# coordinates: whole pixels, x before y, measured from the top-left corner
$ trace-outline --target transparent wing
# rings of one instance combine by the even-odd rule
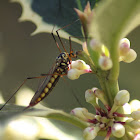
[[[48,74],[43,74],[45,77],[41,83],[40,83],[38,88],[35,93],[31,101],[29,106],[33,106],[37,103],[35,103],[38,98],[39,98],[41,93],[42,93],[43,89],[45,88],[49,81],[52,76],[53,75],[56,68],[56,64],[54,63],[51,69],[50,69]],[[44,99],[43,97],[42,99]]]

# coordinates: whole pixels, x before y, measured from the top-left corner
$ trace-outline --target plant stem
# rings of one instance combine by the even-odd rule
[[[107,94],[110,104],[111,102],[111,106],[112,106],[114,102],[114,98],[118,92],[119,90],[118,83],[117,79],[116,81],[109,80],[106,80],[106,84],[105,82],[107,90]]]
[[[113,82],[117,80],[118,80],[119,72],[119,47],[118,46],[119,40],[117,36],[113,38],[116,38],[113,40],[112,41],[110,45],[111,45],[110,50],[110,56],[113,63],[113,66],[110,71],[108,78],[109,79]]]
[[[110,45],[111,45],[110,50],[110,56],[113,63],[113,67],[111,69],[104,82],[105,82],[105,84],[107,91],[107,97],[109,101],[109,102],[111,105],[112,106],[114,101],[114,97],[115,97],[119,90],[118,82],[119,70],[119,54],[118,41],[119,43],[117,36],[113,38],[116,38],[113,40],[112,41]]]
[[[113,104],[114,100],[114,98],[119,90],[118,81],[119,80],[116,80],[108,79],[108,73],[103,71],[98,70],[98,77],[101,87],[105,94],[107,98],[108,102],[108,103],[110,106],[110,108]]]

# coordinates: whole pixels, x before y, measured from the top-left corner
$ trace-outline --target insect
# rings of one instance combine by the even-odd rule
[[[52,70],[52,75],[50,77],[48,82],[48,76],[46,76],[46,77],[42,83],[41,84],[39,88],[36,92],[32,99],[27,108],[35,105],[45,98],[53,89],[59,80],[61,76],[66,75],[68,71],[69,67],[69,63],[70,65],[72,60],[71,58],[76,58],[76,54],[74,54],[71,48],[71,40],[70,43],[70,53],[67,52],[64,46],[58,33],[58,29],[56,32],[61,43],[65,51],[66,52],[61,52],[60,47],[59,49],[58,43],[57,43],[54,35],[52,31],[52,35],[60,52],[59,56],[56,59],[55,64],[52,69],[51,72]]]
[[[61,50],[59,46],[53,33],[54,27],[51,33],[53,38],[60,53],[58,57],[56,58],[54,66],[51,69],[49,73],[51,74],[44,74],[38,77],[30,77],[26,78],[23,82],[19,87],[5,103],[0,109],[1,111],[4,107],[12,98],[19,90],[25,83],[28,79],[43,78],[45,78],[44,79],[35,93],[29,104],[25,109],[32,107],[39,103],[41,101],[47,96],[48,96],[55,86],[59,80],[61,76],[62,76],[66,75],[69,69],[69,65],[71,64],[72,58],[76,58],[77,57],[76,54],[73,53],[71,42],[71,37],[69,37],[70,48],[70,52],[68,53],[66,50],[60,37],[58,31],[78,21],[79,19],[70,24],[61,28],[56,31],[58,37],[64,50],[64,52],[61,52]]]

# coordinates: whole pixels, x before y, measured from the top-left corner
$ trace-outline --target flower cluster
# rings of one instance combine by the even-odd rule
[[[104,132],[107,131],[107,134],[104,140],[109,140],[111,134],[115,137],[120,138],[124,136],[125,132],[126,131],[131,134],[132,139],[136,140],[139,136],[140,138],[139,132],[140,134],[140,121],[139,123],[140,117],[140,101],[136,100],[132,102],[129,104],[128,103],[130,96],[129,92],[126,90],[122,90],[118,92],[114,99],[114,103],[111,109],[107,103],[107,100],[104,95],[104,92],[101,90],[97,88],[91,88],[93,89],[88,89],[85,93],[86,102],[90,103],[95,108],[96,112],[96,114],[89,113],[87,109],[85,108],[76,108],[71,111],[71,114],[77,117],[83,121],[85,121],[89,123],[89,127],[85,128],[84,132],[83,130],[83,135],[85,139],[86,140],[92,140],[97,136],[98,132],[99,134]],[[121,114],[117,112],[116,112],[120,107],[124,107],[125,113],[128,113],[128,107],[130,109],[132,110],[130,111],[129,112],[129,114]],[[99,104],[98,105],[98,100],[99,100],[104,104],[105,108],[106,109],[101,108]],[[123,121],[119,121],[120,116],[124,118]],[[127,105],[127,107],[125,110],[125,106]],[[137,108],[134,107],[135,104]]]
[[[78,79],[80,75],[84,74],[85,73],[89,73],[93,71],[91,70],[89,65],[88,65],[82,60],[75,60],[77,61],[72,61],[72,64],[71,62],[69,69],[70,67],[70,69],[67,74],[67,77],[72,80]]]
[[[112,65],[112,61],[110,57],[109,51],[106,46],[105,46],[95,39],[92,39],[90,42],[90,47],[92,50],[97,56],[97,62],[98,60],[97,66],[98,66],[103,70],[107,70],[111,69],[113,64]]]
[[[100,67],[100,69],[106,71],[111,69],[113,65],[108,48],[95,39],[92,39],[89,44],[91,49],[95,54],[96,59],[97,63],[96,65],[95,63],[96,68]],[[122,38],[124,39],[121,39],[118,47],[119,49],[119,61],[123,61],[127,63],[129,63],[135,60],[137,56],[136,52],[132,49],[130,49],[130,41],[126,38]],[[78,79],[81,74],[88,73],[92,72],[92,71],[89,65],[88,65],[82,60],[75,60],[77,61],[72,61],[71,65],[67,75],[69,79],[73,80]],[[90,55],[87,48],[87,44],[85,41],[83,44],[83,50],[89,57]]]
[[[87,63],[82,62],[85,66],[89,63],[90,67],[79,68],[78,62],[74,62],[75,64],[71,67],[69,71],[73,71],[76,69],[76,71],[80,70],[82,72],[78,72],[78,77],[75,73],[71,73],[75,77],[70,79],[77,79],[81,73],[88,73],[91,66],[92,73],[96,74],[98,78],[102,89],[95,88],[89,89],[85,92],[86,103],[87,102],[89,103],[95,108],[96,114],[89,113],[87,109],[83,108],[76,108],[71,111],[71,114],[88,123],[88,127],[84,129],[83,135],[86,140],[93,140],[96,136],[101,134],[105,136],[105,140],[109,140],[110,137],[113,136],[117,138],[121,138],[126,136],[125,133],[131,139],[137,140],[140,136],[140,111],[139,109],[140,107],[135,110],[132,110],[132,103],[128,104],[130,97],[130,93],[126,90],[119,90],[118,84],[119,68],[119,62],[122,61],[128,63],[130,63],[135,60],[137,56],[136,52],[132,49],[130,49],[130,41],[126,38],[119,40],[116,39],[115,43],[111,46],[106,46],[101,42],[101,38],[97,36],[91,35],[92,34],[90,26],[92,26],[91,19],[94,20],[94,15],[96,11],[90,10],[89,2],[85,8],[84,13],[76,9],[78,15],[82,25],[83,29],[83,33],[85,37],[85,41],[87,41],[83,43],[83,51],[78,53],[78,56],[82,59]],[[98,102],[99,99],[101,101],[105,108],[102,108]],[[140,100],[136,102],[140,105]],[[104,43],[109,44],[104,41]],[[122,110],[123,107],[124,113]]]
[[[91,49],[92,49],[93,52],[97,54],[98,58],[97,58],[98,60],[97,67],[99,66],[101,69],[106,71],[107,70],[111,69],[113,65],[112,62],[108,48],[102,44],[97,40],[96,39],[92,39],[89,44]],[[126,38],[124,38],[120,40],[118,48],[119,48],[119,61],[123,61],[124,62],[129,63],[133,62],[136,58],[137,56],[136,52],[132,49],[130,49],[130,41]],[[87,49],[84,49],[87,47],[84,45],[83,49],[87,54]]]
[[[97,135],[98,133],[100,136],[100,133],[107,132],[105,139],[105,140],[109,140],[109,139],[111,135],[115,137],[120,138],[124,136],[126,132],[129,133],[129,137],[130,137],[135,140],[137,140],[140,136],[140,110],[139,112],[140,106],[140,101],[137,101],[137,104],[139,104],[139,109],[138,107],[136,111],[129,108],[133,105],[132,103],[128,104],[130,96],[129,92],[126,90],[120,90],[116,95],[114,99],[114,103],[111,108],[110,105],[109,107],[107,96],[105,95],[107,91],[102,90],[97,88],[91,88],[93,89],[88,89],[85,93],[86,102],[90,103],[95,109],[96,113],[96,114],[89,113],[87,109],[85,108],[76,108],[71,111],[71,114],[88,123],[89,123],[89,127],[85,128],[83,135],[85,139],[86,140],[93,140]],[[91,72],[91,69],[89,65],[88,65],[82,60],[73,61],[71,65],[67,75],[68,77],[69,78],[73,80],[79,78],[80,75],[86,73],[90,73],[90,72],[94,73],[98,76],[98,71],[102,72],[106,71],[110,72],[109,71],[113,66],[109,50],[106,46],[95,39],[91,39],[91,40],[83,43],[83,51],[86,55],[89,60],[85,62],[90,62],[90,59],[91,60],[94,67]],[[129,63],[135,60],[137,56],[136,52],[132,49],[130,49],[130,43],[128,39],[124,38],[120,40],[118,48],[119,53],[119,57],[118,61],[122,61],[128,63]],[[98,100],[100,100],[103,104],[105,108],[105,109],[99,106]],[[118,113],[118,110],[123,107],[124,109],[124,114],[120,113]],[[89,45],[88,47],[86,46]]]
[[[85,92],[85,96],[86,102],[90,103],[95,109],[96,113],[96,114],[89,113],[87,109],[85,108],[76,108],[71,111],[71,114],[88,123],[89,123],[89,127],[85,128],[83,132],[83,137],[84,135],[85,140],[93,140],[96,136],[102,134],[100,133],[107,132],[106,136],[104,140],[109,140],[109,139],[111,135],[115,137],[120,138],[124,136],[126,132],[129,134],[129,138],[131,137],[132,139],[137,140],[140,136],[140,110],[139,112],[140,106],[140,101],[137,101],[137,104],[139,104],[139,106],[136,111],[130,107],[135,104],[131,104],[133,103],[128,104],[130,96],[129,92],[126,90],[120,90],[116,95],[114,99],[114,103],[111,108],[110,106],[109,106],[107,97],[104,92],[105,91],[100,89],[93,87],[95,88],[89,89]],[[95,69],[92,69],[92,73],[98,74],[96,72],[99,70],[103,71],[101,72],[107,71],[111,69],[113,65],[108,48],[97,40],[93,39],[89,41],[89,47],[87,47],[87,42],[83,42],[83,49],[84,53],[88,56],[89,60],[92,56],[92,52],[94,54],[94,58],[92,58]],[[137,56],[136,52],[132,49],[130,49],[130,43],[128,39],[124,38],[120,40],[118,48],[119,52],[119,57],[118,61],[122,61],[128,63],[129,63],[135,60]],[[72,79],[73,80],[79,78],[80,75],[86,73],[90,73],[91,71],[90,66],[85,63],[85,62],[81,60],[76,60],[78,61],[73,61],[68,72],[68,78]],[[105,108],[105,109],[99,106],[98,100],[100,100],[103,104]],[[118,113],[118,110],[123,107],[124,109],[124,114],[120,113]]]
[[[126,38],[122,38],[124,39],[121,39],[119,44],[120,58],[119,57],[120,61],[123,61],[127,63],[130,63],[135,60],[137,56],[136,52],[132,49],[130,49],[130,41]]]

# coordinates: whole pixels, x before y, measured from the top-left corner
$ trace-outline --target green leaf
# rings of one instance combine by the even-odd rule
[[[14,105],[6,105],[3,110],[0,111],[0,121],[1,119],[0,123],[2,123],[4,125],[8,123],[8,122],[16,117],[17,117],[23,113],[22,110],[26,107]],[[0,109],[2,106],[4,105],[0,105]]]
[[[41,117],[53,119],[58,120],[64,121],[72,124],[82,129],[86,128],[87,126],[88,128],[88,124],[86,122],[82,121],[79,119],[69,114],[64,112],[65,111],[51,109],[46,107],[46,109],[40,109],[34,108],[28,109],[24,111],[22,111],[26,108],[25,107],[16,105],[6,105],[4,109],[0,112],[0,118],[1,122],[9,122],[10,119],[11,121],[11,119],[20,115],[26,115],[36,117]],[[2,106],[1,104],[0,107]]]
[[[64,112],[65,111],[51,109],[49,108],[44,109],[46,110],[38,109],[32,109],[26,111],[28,112],[25,112],[25,116],[26,115],[37,117],[43,117],[52,119],[64,121],[72,124],[82,129],[86,128],[87,126],[88,128],[88,123],[85,122],[80,120],[80,119],[77,118],[69,114]]]
[[[55,25],[54,33],[56,36],[56,30],[61,28],[69,24],[70,24],[78,19],[78,17],[75,11],[74,12],[74,8],[77,8],[84,9],[84,8],[87,3],[87,1],[77,0],[78,1],[72,0],[68,1],[62,0],[50,0],[44,1],[26,0],[11,0],[11,2],[15,2],[19,3],[22,7],[22,13],[20,19],[19,17],[19,21],[29,21],[33,22],[36,26],[36,30],[31,34],[34,35],[38,33],[47,32],[51,33]],[[81,25],[79,20],[78,22],[74,23],[68,27],[64,28],[64,29],[59,31],[61,37],[66,38],[64,39],[69,39],[69,36],[82,36],[81,29]],[[90,0],[91,5],[93,8],[94,4],[95,6],[96,0]],[[79,43],[81,43],[78,39],[72,38],[73,41],[75,41]]]
[[[38,138],[42,138],[42,137],[47,139],[52,138],[57,139],[61,139],[61,137],[64,137],[66,139],[72,139],[76,140],[79,136],[78,131],[80,131],[80,130],[74,127],[72,128],[75,129],[71,131],[76,132],[78,133],[76,134],[70,135],[71,126],[66,124],[66,125],[62,122],[59,123],[55,121],[50,120],[52,121],[46,119],[46,114],[52,115],[50,114],[53,112],[58,112],[60,111],[49,109],[49,108],[44,110],[35,108],[32,108],[25,111],[22,111],[26,108],[24,106],[12,105],[6,105],[3,110],[0,111],[0,127],[2,131],[1,134],[2,138],[0,137],[2,139],[4,137],[8,138],[6,136],[10,134],[11,137],[14,138],[18,136],[19,137],[24,134],[24,135],[28,137],[29,134],[24,131],[22,131],[21,124],[21,122],[24,122],[24,127],[28,129],[30,126],[34,126],[39,132],[41,128],[41,132],[36,134]],[[48,128],[53,130],[53,133],[46,129],[48,129]],[[39,118],[41,117],[37,118],[39,115],[45,119]],[[19,130],[17,134],[16,134],[15,130]],[[66,126],[70,126],[70,127],[66,129]],[[82,127],[85,123],[82,123],[84,124],[80,126]],[[68,114],[67,114],[68,116],[70,115]],[[25,125],[28,124],[30,124],[29,125]],[[0,107],[2,106],[1,104]],[[58,117],[59,119],[59,114]],[[48,117],[51,118],[53,117]],[[61,110],[60,112],[62,112]],[[65,112],[64,114],[66,114]],[[53,121],[53,125],[52,123]],[[62,118],[61,119],[62,121]],[[16,127],[13,127],[14,126]]]

